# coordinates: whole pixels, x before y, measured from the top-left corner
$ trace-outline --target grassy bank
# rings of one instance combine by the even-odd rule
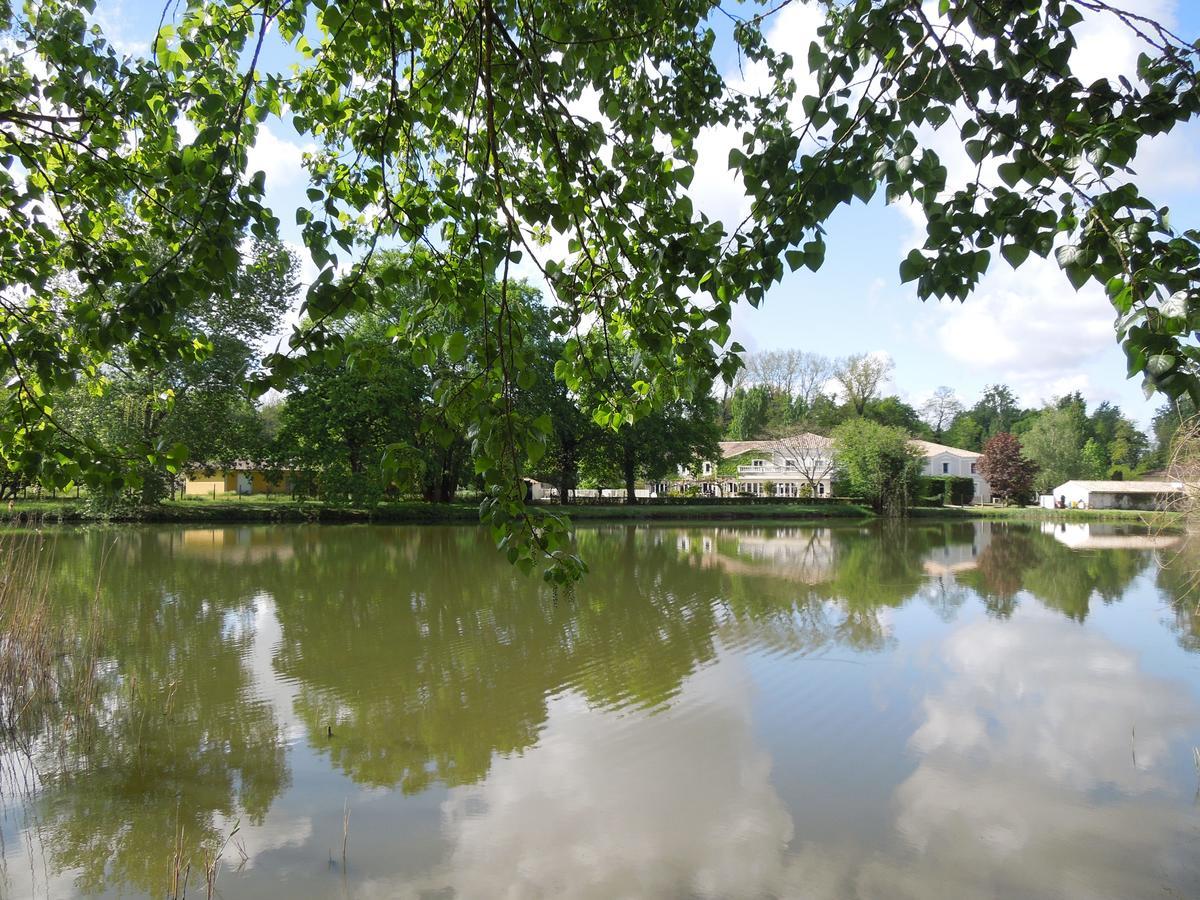
[[[1043,521],[1062,522],[1100,522],[1142,524],[1171,524],[1174,514],[1149,511],[1109,509],[1074,509],[1054,510],[1037,507],[1005,507],[979,506],[975,507],[944,507],[918,508],[910,511],[914,518],[959,518],[1039,522]]]
[[[105,517],[91,513],[83,504],[73,500],[20,501],[7,508],[0,508],[0,521],[15,522],[39,521],[50,524],[84,523],[97,521],[155,523],[205,523],[228,524],[259,522],[271,523],[332,522],[466,523],[478,522],[478,507],[473,504],[430,504],[416,501],[385,504],[372,510],[333,505],[317,501],[297,501],[287,497],[265,497],[167,501],[158,506]]]
[[[287,497],[248,497],[172,501],[128,515],[109,516],[105,521],[153,523],[206,523],[225,524],[249,522],[363,522],[428,524],[455,523],[479,523],[478,505],[471,502],[437,504],[414,501],[389,502],[370,509],[359,509],[314,501],[297,501]],[[866,518],[872,514],[866,507],[847,503],[736,503],[716,505],[628,505],[612,504],[553,506],[547,508],[566,512],[576,521],[714,521],[737,520],[810,520],[834,518]],[[20,500],[8,508],[0,507],[0,522],[62,524],[83,523],[101,520],[77,500]]]
[[[128,515],[110,516],[104,521],[176,524],[297,523],[338,523],[361,522],[421,524],[478,524],[478,506],[473,502],[438,504],[415,501],[388,502],[371,509],[346,507],[317,501],[265,496],[255,497],[175,500]],[[796,503],[729,503],[713,504],[576,504],[546,507],[567,513],[575,521],[689,522],[720,521],[792,521],[869,518],[874,514],[865,506],[846,502]],[[913,518],[1075,522],[1115,522],[1164,524],[1163,514],[1123,510],[1049,510],[1036,507],[979,507],[919,507],[910,511]],[[24,523],[67,524],[100,521],[75,499],[17,501],[9,507],[0,507],[0,523]]]

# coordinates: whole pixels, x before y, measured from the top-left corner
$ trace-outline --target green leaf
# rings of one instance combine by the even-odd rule
[[[447,336],[445,347],[445,351],[451,362],[457,363],[462,361],[466,354],[467,348],[467,340],[465,334],[457,332]]]
[[[1002,180],[1010,187],[1015,186],[1021,179],[1025,168],[1017,162],[1010,162],[998,165],[998,173]]]
[[[899,272],[902,283],[906,283],[917,279],[920,275],[924,273],[928,267],[928,263],[918,250],[913,249],[901,262],[899,268]]]
[[[1028,258],[1030,251],[1028,247],[1020,244],[1010,243],[1002,245],[1001,249],[1001,253],[1013,268],[1017,268]]]

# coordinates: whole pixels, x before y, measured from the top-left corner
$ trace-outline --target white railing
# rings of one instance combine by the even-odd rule
[[[769,464],[762,465],[738,465],[737,472],[739,477],[748,475],[771,476],[786,476],[796,478],[802,477],[800,470],[794,467]]]

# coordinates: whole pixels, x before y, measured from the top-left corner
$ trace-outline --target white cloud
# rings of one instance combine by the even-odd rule
[[[1113,310],[1100,287],[1091,283],[1076,293],[1054,260],[1032,256],[1017,270],[998,260],[966,302],[943,301],[939,309],[941,323],[936,332],[941,350],[954,361],[980,375],[1010,382],[1028,403],[1052,398],[1068,390],[1091,388],[1079,367],[1113,345]]]
[[[742,181],[728,166],[729,150],[741,147],[741,131],[731,126],[705,128],[696,139],[697,162],[694,167],[694,179],[688,190],[695,210],[723,223],[727,231],[732,231],[743,221],[750,211],[750,202]]]
[[[1134,32],[1114,14],[1084,12],[1084,20],[1075,30],[1077,45],[1071,57],[1071,70],[1085,86],[1101,78],[1115,78],[1122,75],[1132,80],[1136,75],[1136,62],[1139,54],[1150,49]],[[1162,23],[1169,28],[1175,28],[1176,0],[1127,0],[1119,5],[1121,9],[1133,14],[1145,16]]]
[[[691,676],[669,710],[651,715],[590,709],[581,698],[569,695],[551,701],[547,722],[537,746],[520,755],[496,759],[486,780],[477,785],[453,789],[443,807],[446,832],[453,847],[445,872],[431,876],[427,888],[450,888],[455,896],[507,898],[645,898],[672,895],[682,884],[699,896],[755,896],[770,893],[784,873],[786,846],[792,836],[792,820],[770,781],[770,757],[757,746],[752,726],[749,680],[733,658]],[[395,888],[380,885],[380,893],[395,896]],[[704,715],[693,715],[699,702]]]
[[[750,211],[750,202],[742,182],[728,167],[729,150],[742,148],[741,130],[727,125],[703,130],[696,140],[697,160],[694,179],[688,191],[696,209],[723,223],[728,231],[736,228]],[[792,121],[803,121],[800,107],[803,95],[815,93],[815,77],[808,71],[806,61],[809,44],[817,37],[816,30],[825,20],[825,14],[820,4],[792,3],[776,13],[766,35],[768,43],[776,51],[790,54],[795,61],[793,74],[797,89],[790,108]],[[736,71],[725,73],[728,85],[732,90],[758,96],[769,89],[770,81],[765,65],[760,62],[748,62]]]
[[[248,172],[264,171],[268,189],[274,190],[294,184],[306,179],[307,175],[302,166],[304,153],[315,151],[315,145],[311,144],[301,145],[280,137],[273,132],[270,127],[264,124],[259,127],[255,143],[248,153]]]
[[[107,0],[97,7],[94,17],[110,44],[119,54],[127,56],[144,56],[149,53],[152,39],[156,31],[158,19],[132,13],[126,7],[124,0]],[[133,36],[129,26],[136,24],[138,36]]]
[[[1174,131],[1144,141],[1132,166],[1137,173],[1136,180],[1139,187],[1153,198],[1159,194],[1177,194],[1181,192],[1193,192],[1200,188],[1200,126],[1195,122],[1188,122],[1177,126]]]

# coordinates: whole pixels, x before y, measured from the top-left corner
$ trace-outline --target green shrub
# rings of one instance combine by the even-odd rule
[[[918,493],[920,505],[941,506],[949,505],[964,506],[969,505],[974,498],[974,480],[966,476],[940,475],[936,476],[922,476],[919,482]]]

